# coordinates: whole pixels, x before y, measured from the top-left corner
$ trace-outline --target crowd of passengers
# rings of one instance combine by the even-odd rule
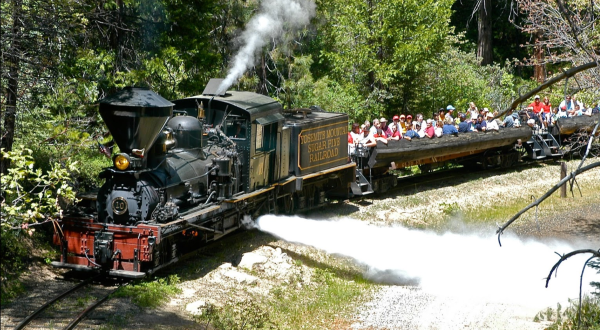
[[[558,107],[553,108],[547,96],[541,101],[540,96],[536,95],[533,102],[521,112],[510,111],[503,120],[498,118],[498,112],[490,112],[488,108],[478,109],[474,102],[470,102],[468,109],[463,112],[455,113],[456,108],[449,104],[446,109],[442,108],[429,119],[424,119],[423,115],[419,113],[413,119],[412,115],[395,115],[390,123],[386,118],[374,119],[371,123],[368,119],[363,124],[353,123],[352,128],[348,135],[348,142],[351,149],[356,145],[360,144],[369,147],[376,146],[378,140],[386,144],[390,140],[408,140],[440,137],[444,135],[457,135],[461,133],[498,131],[505,128],[519,127],[523,124],[528,126],[535,130],[545,130],[554,126],[559,118],[575,117],[600,113],[600,101],[590,108],[585,108],[584,104],[577,100],[575,96],[567,95]]]

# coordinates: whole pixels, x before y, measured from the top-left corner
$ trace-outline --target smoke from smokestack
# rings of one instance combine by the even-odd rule
[[[362,221],[343,219],[338,221],[310,220],[301,218],[266,215],[257,220],[258,228],[287,241],[309,245],[329,253],[347,256],[366,266],[365,277],[376,281],[390,284],[411,285],[418,284],[424,291],[442,295],[479,298],[495,302],[506,302],[540,308],[551,306],[557,302],[578,296],[580,275],[586,256],[570,259],[561,265],[557,276],[550,281],[549,287],[545,289],[545,280],[551,268],[559,258],[554,252],[563,253],[570,252],[575,249],[564,243],[544,243],[522,240],[507,234],[503,236],[503,246],[499,247],[492,227],[488,235],[445,233],[441,234],[428,231],[408,229],[400,226],[390,227],[373,226]],[[588,269],[583,280],[584,291],[591,291],[590,280],[600,280],[593,270]]]
[[[282,38],[286,30],[292,31],[308,24],[316,11],[316,6],[314,2],[310,0],[262,0],[260,8],[260,12],[250,20],[240,38],[244,44],[234,58],[230,69],[227,76],[223,81],[217,90],[217,94],[222,94],[250,68],[254,65],[257,53],[271,40],[278,40]]]

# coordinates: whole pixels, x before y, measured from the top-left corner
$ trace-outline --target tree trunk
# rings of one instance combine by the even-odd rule
[[[477,57],[480,61],[480,65],[485,65],[492,64],[493,60],[492,37],[492,26],[491,22],[492,18],[492,9],[491,0],[483,0],[480,5],[478,13],[478,40]]]
[[[534,72],[534,76],[535,80],[539,83],[543,83],[546,78],[546,69],[544,64],[542,64],[544,56],[543,50],[540,45],[535,45],[534,52],[535,61]],[[539,32],[535,34],[536,44],[538,43],[540,38],[541,38],[541,34]]]
[[[7,151],[11,151],[13,146],[16,123],[16,111],[18,91],[19,71],[20,60],[19,57],[19,50],[20,46],[18,41],[21,27],[20,10],[21,12],[21,0],[13,0],[12,5],[13,9],[12,18],[13,27],[12,28],[12,38],[10,46],[5,57],[5,65],[8,69],[7,85],[5,91],[6,102],[3,117],[3,130],[0,142],[0,147]],[[6,174],[10,165],[10,160],[2,158],[0,162],[0,174]]]

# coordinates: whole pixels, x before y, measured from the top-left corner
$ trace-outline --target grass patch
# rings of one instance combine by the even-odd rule
[[[166,278],[159,278],[152,281],[143,281],[122,287],[113,294],[114,297],[130,297],[135,304],[141,307],[150,307],[154,308],[159,306],[166,302],[169,298],[169,296],[176,294],[181,293],[181,289],[176,286],[179,282],[179,277],[176,275],[170,275]]]
[[[333,270],[317,268],[314,272],[313,278],[310,285],[297,289],[297,282],[292,282],[288,285],[278,286],[272,289],[268,298],[264,298],[258,301],[253,300],[241,301],[229,301],[223,307],[209,306],[201,316],[196,317],[196,321],[203,326],[211,326],[215,329],[223,330],[236,329],[322,329],[329,328],[333,322],[350,325],[348,319],[354,307],[364,299],[365,293],[371,289],[373,285],[358,275],[352,280],[337,275]]]

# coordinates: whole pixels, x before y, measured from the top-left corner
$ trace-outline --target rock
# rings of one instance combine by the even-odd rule
[[[206,307],[207,303],[206,302],[202,300],[198,300],[198,301],[193,302],[186,305],[186,310],[192,314],[195,315],[201,315],[203,311],[202,312],[202,308]]]
[[[221,265],[217,268],[219,269],[222,270],[232,269],[232,264],[230,263],[225,263]]]
[[[252,269],[255,264],[263,264],[267,262],[267,257],[258,254],[253,252],[248,252],[250,253],[244,253],[242,259],[238,265],[238,268],[244,268],[249,270],[253,270]]]
[[[258,280],[258,278],[254,276],[236,271],[237,270],[232,270],[224,273],[223,275],[238,282],[238,283],[245,284],[255,284]]]

